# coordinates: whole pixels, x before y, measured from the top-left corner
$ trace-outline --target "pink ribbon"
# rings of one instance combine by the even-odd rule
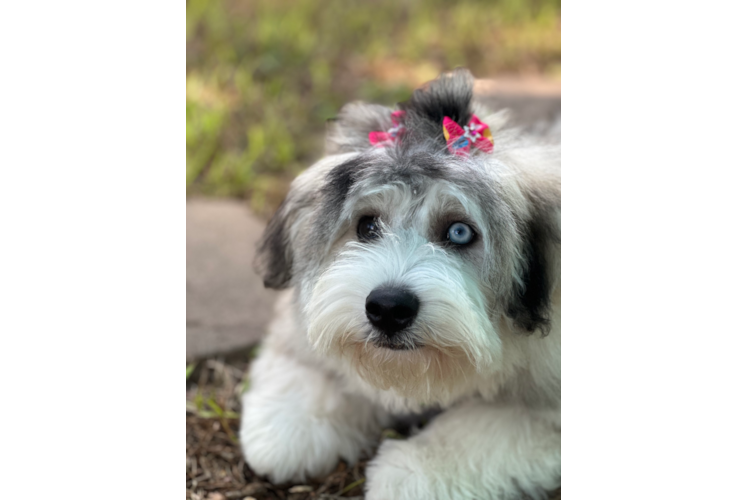
[[[493,152],[493,139],[489,127],[473,114],[465,129],[448,117],[444,117],[443,122],[443,131],[449,151],[459,156],[468,156],[471,147],[475,147],[482,151],[489,153]]]
[[[391,113],[392,127],[386,131],[373,131],[369,133],[369,139],[371,144],[376,147],[385,147],[394,146],[396,140],[401,136],[404,131],[402,123],[406,111],[399,110]]]

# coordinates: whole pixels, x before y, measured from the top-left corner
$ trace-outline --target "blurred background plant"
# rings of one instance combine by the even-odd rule
[[[256,212],[266,214],[274,209],[285,194],[289,181],[322,154],[324,127],[344,103],[359,99],[390,105],[408,98],[413,88],[456,66],[468,66],[476,77],[488,78],[509,73],[557,77],[560,73],[560,0],[479,0],[458,2],[443,0],[187,0],[187,195],[246,197]]]

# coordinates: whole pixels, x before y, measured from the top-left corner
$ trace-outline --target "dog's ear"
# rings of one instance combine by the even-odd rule
[[[507,310],[507,315],[513,319],[515,325],[528,333],[540,330],[544,336],[551,330],[551,297],[560,279],[560,244],[561,240],[560,221],[560,190],[556,192],[530,192],[528,197],[531,203],[530,218],[520,224],[521,234],[521,249],[523,264],[521,278],[515,282]]]
[[[336,118],[329,121],[328,125],[326,145],[326,155],[364,151],[370,148],[369,133],[375,131],[386,131],[393,127],[391,116],[393,110],[383,106],[358,102],[353,102],[344,106]]]
[[[301,240],[304,227],[302,219],[312,213],[312,206],[315,200],[316,172],[310,168],[293,181],[288,194],[269,222],[257,246],[257,252],[253,262],[255,271],[262,277],[266,288],[283,289],[291,286],[294,270],[294,244],[303,246]]]
[[[275,289],[283,289],[289,286],[292,274],[293,256],[291,245],[289,238],[287,223],[291,215],[288,196],[275,213],[268,224],[257,246],[257,251],[253,263],[255,271],[261,276],[265,287]]]

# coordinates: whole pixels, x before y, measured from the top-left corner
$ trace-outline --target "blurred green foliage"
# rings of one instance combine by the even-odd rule
[[[322,154],[325,124],[347,101],[362,99],[389,105],[407,99],[413,87],[457,66],[466,66],[478,77],[489,77],[508,72],[555,73],[560,72],[560,0],[479,0],[473,1],[413,0],[187,0],[187,188],[189,193],[249,197],[255,210],[265,212],[277,206],[292,178]]]

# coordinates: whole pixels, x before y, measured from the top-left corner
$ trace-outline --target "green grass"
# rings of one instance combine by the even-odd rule
[[[348,101],[359,99],[388,104],[407,99],[413,87],[457,66],[469,67],[477,77],[489,77],[508,72],[558,73],[560,69],[560,0],[494,0],[490,1],[396,0],[187,0],[187,191],[191,193],[249,198],[255,211],[266,212],[274,208],[284,196],[289,180],[322,154],[325,123]]]

